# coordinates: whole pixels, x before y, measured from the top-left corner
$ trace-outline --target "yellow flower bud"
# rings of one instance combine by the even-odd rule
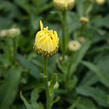
[[[105,2],[105,0],[96,0],[96,3],[99,5],[103,5]]]
[[[87,17],[81,17],[80,20],[81,24],[85,25],[86,24],[90,21],[89,20]]]
[[[65,10],[69,9],[72,9],[74,7],[75,1],[76,0],[53,0],[54,4],[55,7],[59,9],[64,9],[62,10],[67,9]]]
[[[69,50],[74,51],[75,51],[79,50],[81,46],[79,42],[75,40],[76,41],[70,41],[68,45]]]
[[[59,40],[57,32],[52,30],[48,30],[48,27],[44,28],[43,27],[42,21],[40,21],[40,29],[41,29],[38,33],[37,31],[34,44],[34,48],[37,53],[43,56],[51,56],[55,54],[58,49]]]

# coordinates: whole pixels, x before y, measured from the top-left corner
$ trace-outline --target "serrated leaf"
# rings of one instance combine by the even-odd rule
[[[25,98],[22,93],[23,92],[20,92],[20,96],[25,105],[27,109],[32,109],[31,106]]]
[[[100,68],[97,66],[89,62],[83,61],[82,60],[82,64],[86,66],[93,72],[97,75],[99,79],[105,86],[109,87],[109,83],[108,85],[109,81],[109,74],[103,71],[103,70],[100,66]]]
[[[80,86],[82,87],[79,87],[76,89],[78,94],[85,95],[83,96],[91,97],[100,105],[105,107],[109,107],[108,101],[107,97],[108,99],[108,94],[107,96],[106,91],[105,93],[102,89],[98,88],[86,87],[87,86],[84,87]]]
[[[19,62],[26,68],[30,70],[31,70],[31,75],[37,79],[40,79],[41,77],[40,73],[41,71],[36,67],[38,66],[36,66],[30,62],[22,56],[19,54],[17,54],[17,57],[16,57]]]
[[[36,103],[37,100],[39,96],[39,91],[40,93],[41,89],[34,89],[31,94],[31,103]]]
[[[84,77],[82,81],[80,82],[79,86],[82,86],[80,85],[85,86],[89,86],[93,85],[99,81],[98,77],[92,73],[91,72],[87,72],[87,73]]]
[[[96,109],[96,107],[93,102],[89,99],[81,97],[78,104],[76,108],[79,109]]]

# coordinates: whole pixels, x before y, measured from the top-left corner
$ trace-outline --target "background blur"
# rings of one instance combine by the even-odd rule
[[[33,49],[34,40],[36,32],[40,29],[39,23],[42,19],[44,26],[49,26],[49,29],[57,30],[61,43],[62,31],[61,25],[62,15],[62,11],[56,9],[53,5],[53,0],[0,0],[0,109],[44,109],[45,103],[45,96],[44,85],[43,80],[41,75],[43,66],[43,58],[35,53]],[[70,80],[66,87],[64,79],[64,76],[67,71],[68,67],[67,65],[70,61],[72,57],[71,52],[67,47],[66,56],[66,61],[65,65],[60,65],[61,54],[61,50],[54,56],[50,58],[48,64],[48,68],[49,78],[52,79],[52,76],[55,72],[58,77],[57,81],[59,85],[58,89],[55,90],[53,96],[55,98],[59,96],[61,98],[53,105],[53,109],[109,109],[109,0],[105,0],[105,4],[99,5],[95,2],[92,6],[91,0],[77,0],[73,9],[67,12],[67,27],[66,31],[67,43],[71,40],[76,40],[80,41],[81,45],[81,49],[75,53],[74,59],[71,63],[71,71],[72,75]],[[8,30],[12,28],[17,28],[18,30],[15,35],[15,40],[9,37],[5,30]],[[88,15],[89,21],[87,25],[83,26],[80,22],[80,18],[87,15]],[[22,93],[20,98],[20,92]]]

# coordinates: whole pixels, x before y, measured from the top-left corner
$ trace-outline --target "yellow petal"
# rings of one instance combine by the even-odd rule
[[[40,29],[43,30],[43,24],[41,20],[40,21]]]

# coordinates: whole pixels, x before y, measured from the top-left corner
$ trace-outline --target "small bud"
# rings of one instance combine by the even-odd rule
[[[55,89],[59,88],[59,84],[56,80],[56,82],[53,88]],[[48,85],[50,88],[51,83],[52,82],[48,81]]]
[[[8,36],[13,38],[21,34],[21,32],[19,28],[12,28],[8,30]]]
[[[69,50],[74,51],[75,51],[79,50],[81,46],[79,42],[75,40],[76,41],[70,41],[68,45]]]
[[[83,37],[80,37],[79,40],[81,43],[85,42],[87,40]]]
[[[75,1],[76,0],[53,0],[54,4],[54,5],[56,8],[64,10],[64,9],[67,10],[72,9],[74,7]]]
[[[8,31],[7,30],[3,30],[1,31],[0,32],[0,37],[4,37],[8,36]]]
[[[12,29],[3,30],[0,32],[0,36],[3,37],[9,37],[13,38],[21,34],[21,32],[19,28],[10,28]]]
[[[103,5],[105,2],[105,0],[96,0],[96,3],[99,5]]]
[[[89,20],[87,17],[81,17],[80,20],[81,24],[85,25],[86,24],[90,21]]]
[[[61,56],[59,57],[60,61],[63,61],[63,57]],[[65,60],[68,60],[68,56],[65,55],[64,59],[65,57]]]
[[[50,88],[51,83],[52,82],[48,81],[48,85]]]
[[[57,81],[54,86],[54,89],[58,89],[59,87],[59,83]]]

